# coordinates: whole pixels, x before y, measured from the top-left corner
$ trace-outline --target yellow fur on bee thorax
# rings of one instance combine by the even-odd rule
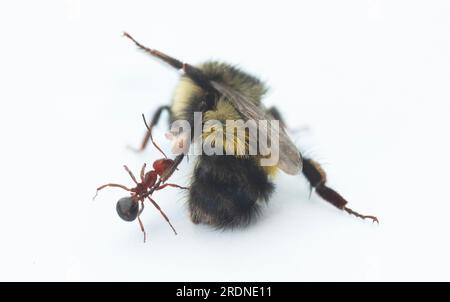
[[[225,99],[221,99],[217,103],[215,110],[211,110],[204,113],[203,118],[204,127],[203,128],[202,136],[204,143],[213,146],[216,144],[222,144],[223,148],[224,154],[233,154],[237,157],[249,157],[249,133],[246,131],[244,123],[233,123],[232,128],[228,129],[226,121],[236,121],[241,119],[241,117],[234,107]],[[276,176],[279,167],[275,166],[261,166],[266,174],[270,176]],[[260,155],[254,155],[256,163],[260,165]]]
[[[191,101],[193,96],[199,96],[203,94],[203,90],[190,79],[186,77],[182,77],[179,82],[175,89],[172,100],[171,111],[174,117],[178,117],[179,114],[184,111]]]
[[[227,154],[233,154],[239,157],[243,157],[248,156],[248,133],[243,129],[239,129],[239,127],[227,128],[227,121],[233,121],[240,120],[241,117],[232,105],[227,101],[222,99],[217,102],[215,110],[206,111],[203,116],[203,120],[204,126],[202,136],[205,143],[212,146],[218,144],[222,144],[224,153]]]

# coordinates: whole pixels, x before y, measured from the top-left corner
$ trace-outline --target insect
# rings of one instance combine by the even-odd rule
[[[94,198],[95,199],[99,191],[108,187],[116,187],[130,192],[130,196],[123,197],[116,203],[116,209],[119,217],[126,221],[133,221],[137,218],[142,232],[144,236],[144,243],[146,240],[146,232],[140,216],[145,207],[144,204],[145,199],[148,199],[152,204],[161,214],[176,235],[177,233],[167,216],[155,200],[151,196],[154,192],[169,187],[173,187],[183,189],[189,189],[172,183],[165,183],[173,173],[183,158],[183,155],[176,156],[175,160],[169,159],[151,137],[152,143],[164,156],[164,157],[153,162],[153,170],[146,172],[146,164],[143,165],[140,172],[140,183],[136,178],[129,168],[124,164],[124,168],[131,178],[135,185],[133,188],[129,188],[123,185],[114,183],[108,183],[97,188]],[[147,124],[144,117],[145,124]]]
[[[279,112],[275,107],[265,108],[261,101],[267,90],[265,84],[255,77],[229,64],[211,61],[195,66],[180,61],[157,50],[145,47],[127,33],[123,35],[134,42],[141,50],[183,72],[174,93],[171,105],[160,106],[154,113],[147,131],[139,150],[144,150],[152,136],[152,129],[158,122],[163,111],[168,111],[171,124],[178,120],[187,120],[192,127],[196,126],[194,116],[196,112],[202,113],[201,125],[205,125],[212,120],[222,121],[242,119],[246,121],[251,120],[272,120],[279,121],[282,127],[275,136],[269,137],[270,141],[274,142],[276,138],[279,143],[279,159],[277,164],[269,166],[260,164],[265,157],[261,154],[240,156],[207,155],[203,154],[198,157],[193,173],[188,196],[188,206],[192,222],[208,224],[218,228],[230,228],[247,225],[253,221],[260,211],[260,205],[269,199],[275,188],[271,177],[279,170],[291,175],[304,174],[311,187],[319,196],[339,209],[363,219],[370,219],[378,224],[378,219],[371,215],[363,215],[347,207],[347,201],[338,193],[326,185],[326,173],[318,163],[310,158],[303,157],[286,133],[285,124]],[[224,146],[229,145],[235,148],[247,148],[249,137],[245,136],[243,140],[224,141]],[[137,199],[148,193],[139,192]],[[191,134],[191,143],[197,138]],[[272,130],[272,123],[265,130]]]

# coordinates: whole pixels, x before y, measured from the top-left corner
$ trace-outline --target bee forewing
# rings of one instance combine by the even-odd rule
[[[302,159],[300,153],[283,128],[273,129],[274,124],[270,122],[266,124],[269,125],[270,129],[266,128],[265,124],[259,125],[259,131],[263,131],[267,134],[268,142],[273,149],[271,136],[274,132],[278,137],[279,144],[278,148],[279,160],[277,166],[279,168],[286,173],[292,175],[300,173],[302,169]],[[260,120],[268,121],[272,119],[271,117],[267,115],[265,108],[262,105],[258,106],[248,98],[238,91],[215,81],[210,82],[214,88],[228,99],[239,113],[247,120],[262,121]]]
[[[278,168],[279,168],[286,173],[290,175],[294,175],[299,174],[302,170],[302,161],[301,154],[286,134],[283,135],[286,136],[286,139],[282,139],[280,136],[280,150]]]

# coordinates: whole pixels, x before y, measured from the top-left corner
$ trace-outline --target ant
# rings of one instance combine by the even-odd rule
[[[140,216],[144,209],[144,202],[146,197],[160,213],[167,222],[176,236],[178,234],[167,216],[155,200],[151,196],[154,191],[160,190],[166,187],[173,187],[183,189],[187,189],[189,188],[170,183],[164,183],[174,172],[184,156],[183,154],[177,156],[174,160],[167,158],[166,155],[154,141],[151,135],[151,127],[148,126],[144,115],[142,115],[145,124],[150,134],[150,138],[153,144],[164,156],[164,158],[153,161],[153,170],[146,172],[146,164],[143,165],[140,172],[140,183],[136,178],[129,168],[125,164],[124,166],[125,170],[130,176],[136,186],[132,188],[129,188],[121,184],[109,183],[101,186],[97,188],[96,193],[93,199],[95,199],[99,191],[107,187],[117,187],[130,192],[131,196],[123,197],[117,202],[116,209],[119,216],[126,221],[134,221],[137,217],[141,230],[144,235],[144,243],[146,240],[146,232],[142,222]]]

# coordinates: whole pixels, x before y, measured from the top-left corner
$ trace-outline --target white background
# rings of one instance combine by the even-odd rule
[[[2,1],[0,5],[0,128],[2,144],[0,162],[1,209],[0,214],[0,281],[35,280],[250,281],[277,281],[450,280],[449,240],[450,204],[447,179],[450,168],[448,135],[450,104],[450,1],[137,1],[72,1]],[[309,127],[294,136],[302,149],[323,164],[328,173],[330,185],[344,195],[354,209],[380,217],[380,226],[349,216],[314,196],[308,200],[308,187],[302,177],[279,176],[276,180],[277,190],[260,220],[246,230],[220,232],[190,223],[183,193],[170,188],[155,195],[180,233],[175,237],[156,211],[148,206],[143,216],[150,240],[144,245],[137,223],[122,222],[115,212],[115,203],[125,193],[113,189],[102,192],[94,203],[91,198],[97,186],[110,181],[131,184],[121,165],[126,163],[136,172],[143,162],[150,163],[160,156],[152,147],[140,156],[126,150],[126,144],[138,145],[144,132],[140,113],[149,114],[159,105],[168,103],[178,76],[176,72],[141,53],[120,34],[125,29],[143,43],[194,64],[212,58],[234,63],[267,81],[272,89],[265,103],[278,105],[292,127]],[[177,183],[188,184],[191,164],[184,163],[174,179]],[[163,135],[166,129],[164,119],[154,134],[166,150],[170,147]]]

